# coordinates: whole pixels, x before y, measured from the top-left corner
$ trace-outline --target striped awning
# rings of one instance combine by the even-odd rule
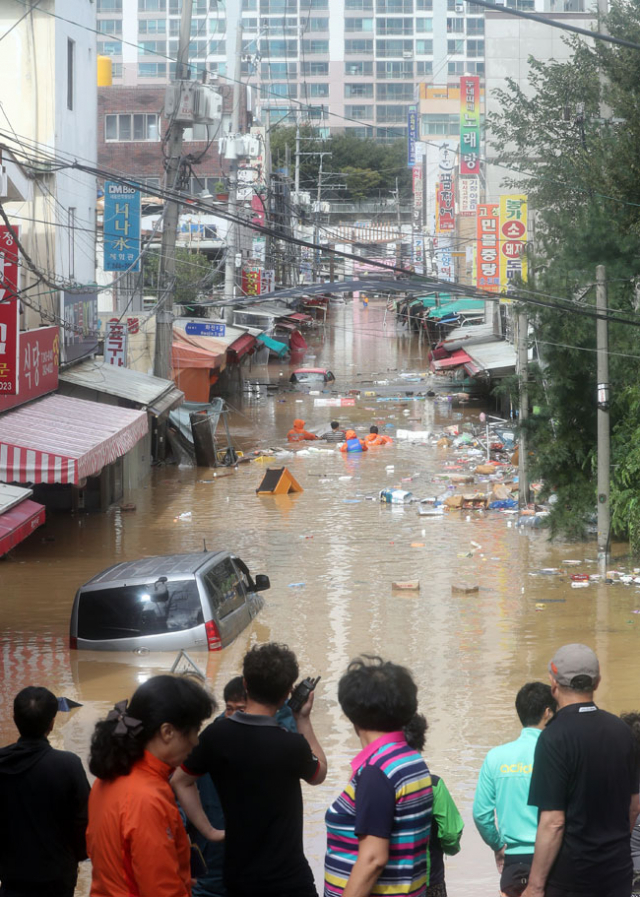
[[[102,468],[128,452],[148,431],[148,419],[146,411],[139,411],[62,396],[55,394],[0,415],[0,481],[11,483],[48,483],[77,484],[86,477],[96,475]]]

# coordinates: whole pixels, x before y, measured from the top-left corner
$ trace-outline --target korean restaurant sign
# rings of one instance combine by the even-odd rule
[[[10,227],[2,225],[0,229],[0,301],[16,297],[19,285],[18,248],[17,241],[19,237],[19,227]]]
[[[477,224],[476,237],[476,284],[478,288],[492,292],[500,292],[500,269],[501,263],[499,237],[499,203],[478,205],[476,220]]]
[[[439,153],[438,182],[436,189],[436,233],[448,233],[455,230],[455,195],[454,170],[456,162],[455,151],[446,143],[441,146]]]
[[[126,321],[115,318],[107,322],[104,344],[104,358],[106,363],[120,367],[127,367],[127,338],[128,330]]]
[[[19,324],[20,306],[17,297],[19,279],[18,256],[18,247],[17,242],[19,230],[3,225],[0,229],[0,397],[17,395],[19,388]]]
[[[479,196],[479,178],[476,176],[462,176],[459,181],[460,211],[461,216],[466,217],[475,217],[477,209]]]
[[[460,175],[479,174],[480,125],[480,85],[478,76],[463,76],[460,80]]]
[[[60,340],[59,329],[56,325],[22,332],[19,339],[19,394],[9,395],[0,388],[0,413],[56,390],[58,386],[58,377],[60,358]]]
[[[500,283],[501,291],[508,297],[505,301],[510,302],[512,296],[515,291],[514,281],[517,277],[526,282],[528,271],[527,246],[528,226],[528,212],[527,195],[513,194],[500,196],[500,223],[499,227],[500,253]]]
[[[141,231],[141,208],[140,191],[123,184],[107,181],[105,185],[104,206],[104,270],[114,272],[130,271],[135,272],[140,271]]]

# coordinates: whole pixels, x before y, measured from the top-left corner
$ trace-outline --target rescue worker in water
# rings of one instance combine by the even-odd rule
[[[346,441],[338,447],[340,451],[349,453],[356,452],[363,452],[368,450],[365,442],[357,437],[355,431],[351,430],[347,430],[346,435]]]
[[[305,421],[296,418],[293,423],[293,428],[288,433],[287,438],[289,442],[310,441],[318,439],[316,435],[310,433],[304,429]]]
[[[393,440],[389,437],[385,435],[380,435],[377,425],[371,425],[369,434],[365,437],[365,441],[368,446],[375,446],[379,445],[392,444]]]

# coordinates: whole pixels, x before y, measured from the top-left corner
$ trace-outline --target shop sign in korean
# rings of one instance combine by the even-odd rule
[[[463,76],[460,80],[460,175],[479,174],[480,124],[480,85],[478,76]]]
[[[4,301],[0,301],[0,396],[11,395],[17,395],[19,388],[19,301],[14,298]]]
[[[465,176],[460,178],[459,184],[460,202],[460,215],[466,217],[475,217],[477,209],[479,196],[479,178],[476,176]]]
[[[508,297],[508,303],[515,291],[514,281],[517,277],[526,282],[528,271],[527,248],[527,195],[513,194],[500,196],[500,255],[501,259],[500,282],[501,291]]]
[[[19,281],[18,248],[17,241],[19,237],[19,226],[11,227],[4,225],[0,227],[0,301],[14,297],[18,291]]]
[[[413,167],[416,162],[416,145],[419,138],[418,129],[418,116],[416,106],[409,106],[407,118],[407,163],[408,167]]]
[[[104,354],[105,362],[114,366],[123,367],[127,366],[127,322],[116,318],[107,322],[106,327],[106,333],[104,345]]]
[[[140,270],[141,228],[141,208],[140,191],[123,184],[107,181],[105,185],[104,208],[104,270],[113,272],[126,271],[136,272]]]
[[[476,284],[478,288],[491,292],[500,292],[500,269],[501,263],[499,237],[499,203],[491,204],[481,204],[477,206],[476,255]]]
[[[19,339],[19,394],[11,395],[0,387],[0,413],[51,392],[57,389],[60,355],[60,342],[59,329],[56,325],[22,332]]]
[[[448,233],[455,230],[455,195],[454,172],[456,160],[454,149],[447,144],[442,144],[439,153],[439,159],[438,184],[436,190],[436,233]]]

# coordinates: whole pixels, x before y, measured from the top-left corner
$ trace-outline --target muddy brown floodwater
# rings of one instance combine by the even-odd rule
[[[323,787],[305,788],[306,846],[318,883],[322,874],[325,810],[345,781],[358,744],[336,701],[337,681],[351,658],[361,652],[378,654],[410,666],[419,685],[420,707],[430,722],[425,754],[432,770],[444,777],[466,821],[461,853],[446,863],[450,894],[495,895],[498,888],[493,856],[476,834],[471,815],[475,781],[487,749],[517,736],[519,727],[514,708],[515,693],[526,680],[546,679],[547,662],[557,646],[570,641],[586,641],[597,650],[604,675],[598,702],[608,710],[640,709],[639,592],[633,587],[596,585],[574,591],[565,577],[531,574],[569,559],[584,561],[575,571],[594,572],[595,545],[550,544],[543,532],[517,530],[501,513],[452,513],[440,519],[419,518],[415,506],[388,506],[364,497],[419,473],[407,487],[420,497],[435,493],[432,477],[441,470],[446,454],[436,447],[396,443],[354,458],[335,453],[308,454],[285,461],[305,492],[276,499],[255,496],[264,466],[244,464],[233,476],[213,481],[209,471],[170,468],[156,469],[145,487],[133,495],[136,513],[49,517],[47,525],[0,564],[1,641],[0,744],[15,738],[10,712],[12,695],[26,684],[43,684],[84,706],[58,718],[53,744],[75,751],[86,761],[92,724],[149,675],[168,669],[174,656],[69,651],[67,641],[69,615],[76,587],[109,564],[146,555],[193,551],[224,546],[237,552],[255,573],[269,573],[272,585],[263,612],[235,643],[219,654],[196,655],[218,696],[227,679],[238,673],[244,651],[255,641],[280,640],[295,648],[303,675],[322,675],[314,711],[314,724],[329,757],[330,773]],[[267,397],[264,390],[255,398],[235,399],[231,425],[242,448],[283,444],[293,419],[301,416],[313,430],[332,419],[367,427],[373,421],[419,429],[438,429],[464,416],[476,421],[480,408],[472,404],[461,410],[432,400],[360,398],[354,408],[314,407],[314,396],[286,392]],[[367,379],[393,381],[403,372],[425,369],[417,341],[383,325],[384,307],[373,303],[367,311],[349,304],[335,308],[329,326],[312,338],[307,361],[333,369],[336,389],[343,393]],[[276,366],[250,372],[256,379],[287,380],[291,369]],[[418,578],[422,584],[419,593],[392,592],[391,581]],[[452,595],[451,585],[459,579],[478,581],[480,592]],[[78,894],[85,894],[89,872],[84,868]],[[399,381],[397,389],[421,388]]]

